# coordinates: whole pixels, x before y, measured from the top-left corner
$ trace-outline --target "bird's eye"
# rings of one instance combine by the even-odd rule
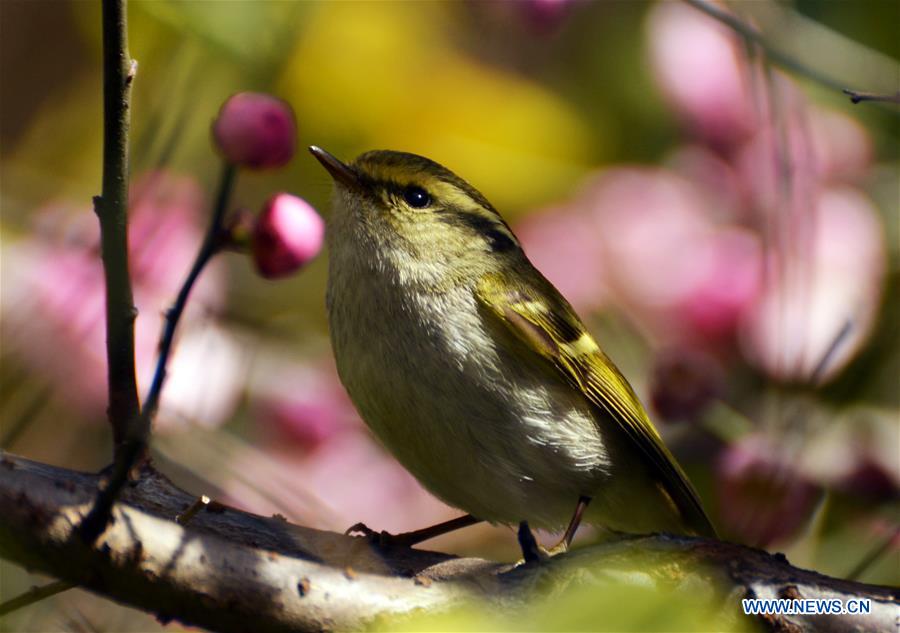
[[[431,197],[425,190],[417,186],[408,186],[403,191],[403,197],[407,204],[414,208],[426,208],[431,202]]]

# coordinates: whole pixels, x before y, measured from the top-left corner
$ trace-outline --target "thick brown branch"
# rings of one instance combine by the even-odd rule
[[[415,610],[440,611],[477,598],[499,608],[519,607],[540,589],[558,591],[571,585],[634,582],[642,586],[676,587],[685,597],[739,619],[741,597],[868,598],[873,601],[870,615],[772,617],[759,620],[769,630],[892,630],[899,612],[897,590],[836,579],[792,567],[783,557],[714,540],[654,536],[636,537],[588,547],[543,563],[515,568],[478,559],[461,559],[438,553],[402,548],[374,549],[363,539],[291,525],[280,518],[266,518],[211,504],[183,527],[174,519],[196,500],[148,467],[138,481],[126,489],[114,509],[114,521],[92,547],[74,536],[74,528],[91,505],[98,478],[0,453],[0,556],[34,569],[80,585],[118,601],[153,612],[163,620],[171,618],[219,631],[297,631],[357,629],[376,618],[401,616]]]

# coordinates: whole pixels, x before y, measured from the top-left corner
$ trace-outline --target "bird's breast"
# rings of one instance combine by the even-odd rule
[[[509,339],[498,339],[487,326],[472,289],[464,287],[441,293],[416,292],[393,279],[381,277],[377,270],[356,270],[352,275],[332,266],[329,277],[329,314],[332,342],[340,378],[364,420],[380,440],[427,488],[448,502],[484,518],[510,520],[538,498],[578,498],[580,488],[589,488],[608,466],[608,457],[590,409],[580,396],[539,363],[545,362],[536,356],[532,364],[511,352]]]

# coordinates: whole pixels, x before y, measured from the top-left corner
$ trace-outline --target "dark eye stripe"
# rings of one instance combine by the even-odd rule
[[[485,235],[493,252],[505,252],[515,248],[515,242],[507,235],[496,229],[490,229]]]
[[[492,251],[497,252],[505,252],[515,248],[516,244],[507,227],[501,223],[490,218],[479,214],[455,210],[440,217],[443,221],[456,226],[463,226],[473,230],[479,235],[485,238]]]

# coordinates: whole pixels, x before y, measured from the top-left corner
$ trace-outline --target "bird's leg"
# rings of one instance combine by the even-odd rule
[[[527,521],[521,521],[518,530],[518,540],[523,553],[523,563],[537,562],[546,558],[546,554],[537,542],[529,526]]]
[[[553,547],[549,551],[551,555],[562,553],[567,551],[581,522],[584,513],[592,497],[582,496],[579,499],[572,517],[566,530],[561,540]]]
[[[482,520],[469,514],[453,519],[422,529],[394,535],[385,531],[377,532],[371,529],[362,523],[358,523],[348,528],[345,534],[350,535],[355,533],[360,534],[380,546],[403,546],[408,547],[443,534],[481,522]]]

